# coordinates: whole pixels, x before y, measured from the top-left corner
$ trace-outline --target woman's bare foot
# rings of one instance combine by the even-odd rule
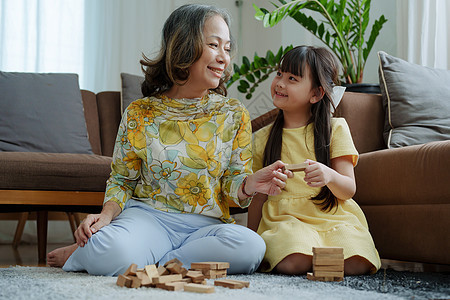
[[[64,247],[58,248],[52,251],[47,254],[47,264],[52,267],[62,267],[73,252],[78,248],[78,244],[75,244]]]

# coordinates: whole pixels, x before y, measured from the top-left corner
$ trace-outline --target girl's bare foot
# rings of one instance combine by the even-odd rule
[[[52,267],[62,267],[73,252],[78,248],[78,244],[75,244],[64,247],[58,248],[52,251],[47,254],[47,264]]]

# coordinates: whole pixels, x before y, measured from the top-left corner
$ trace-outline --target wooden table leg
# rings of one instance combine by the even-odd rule
[[[48,223],[48,211],[38,211],[37,214],[37,226],[38,248],[38,263],[41,264],[45,264],[46,262],[47,231]]]
[[[29,216],[29,212],[22,212],[18,221],[18,225],[17,225],[15,234],[13,242],[13,244],[12,244],[14,249],[17,249],[19,244],[20,244],[21,239],[24,229],[24,228]]]

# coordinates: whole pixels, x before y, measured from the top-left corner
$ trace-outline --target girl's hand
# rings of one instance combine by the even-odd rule
[[[321,163],[307,159],[305,163],[309,164],[308,165],[305,170],[305,175],[304,180],[308,186],[313,187],[321,187],[325,186],[329,184],[332,178],[333,174],[333,170],[325,165]]]
[[[353,165],[351,156],[342,156],[331,160],[331,168],[321,163],[310,160],[305,161],[308,165],[305,170],[305,175],[304,179],[308,186],[313,187],[322,187],[326,185],[337,198],[343,200],[350,199],[356,193],[356,184],[354,176]]]
[[[253,174],[248,176],[247,182],[245,186],[245,193],[250,194],[256,192],[269,195],[275,195],[280,194],[282,189],[285,187],[287,178],[293,177],[293,172],[284,169],[286,164],[279,160],[272,164],[264,168],[259,170]]]

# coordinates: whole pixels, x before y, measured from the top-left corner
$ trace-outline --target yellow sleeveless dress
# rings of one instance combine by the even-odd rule
[[[263,207],[262,218],[258,228],[258,232],[266,242],[266,253],[260,268],[262,272],[269,272],[282,260],[287,256],[294,253],[300,253],[312,256],[312,247],[342,247],[344,251],[344,259],[357,255],[364,257],[373,264],[372,273],[376,272],[381,266],[381,262],[368,228],[368,224],[362,211],[354,199],[340,200],[337,209],[333,208],[330,212],[324,212],[310,199],[319,193],[320,189],[309,187],[303,179],[304,172],[296,172],[293,178],[289,178],[285,188],[279,196],[269,196]],[[312,124],[303,127],[292,129],[283,129],[283,138],[281,160],[287,164],[301,163],[307,159],[316,160],[314,152],[314,141]],[[358,158],[358,153],[353,143],[348,126],[344,118],[332,118],[332,130],[330,154],[332,159],[337,157],[349,155],[353,157],[353,164],[356,165]],[[254,140],[253,170],[256,171],[262,168],[262,159],[271,124],[255,133]]]

